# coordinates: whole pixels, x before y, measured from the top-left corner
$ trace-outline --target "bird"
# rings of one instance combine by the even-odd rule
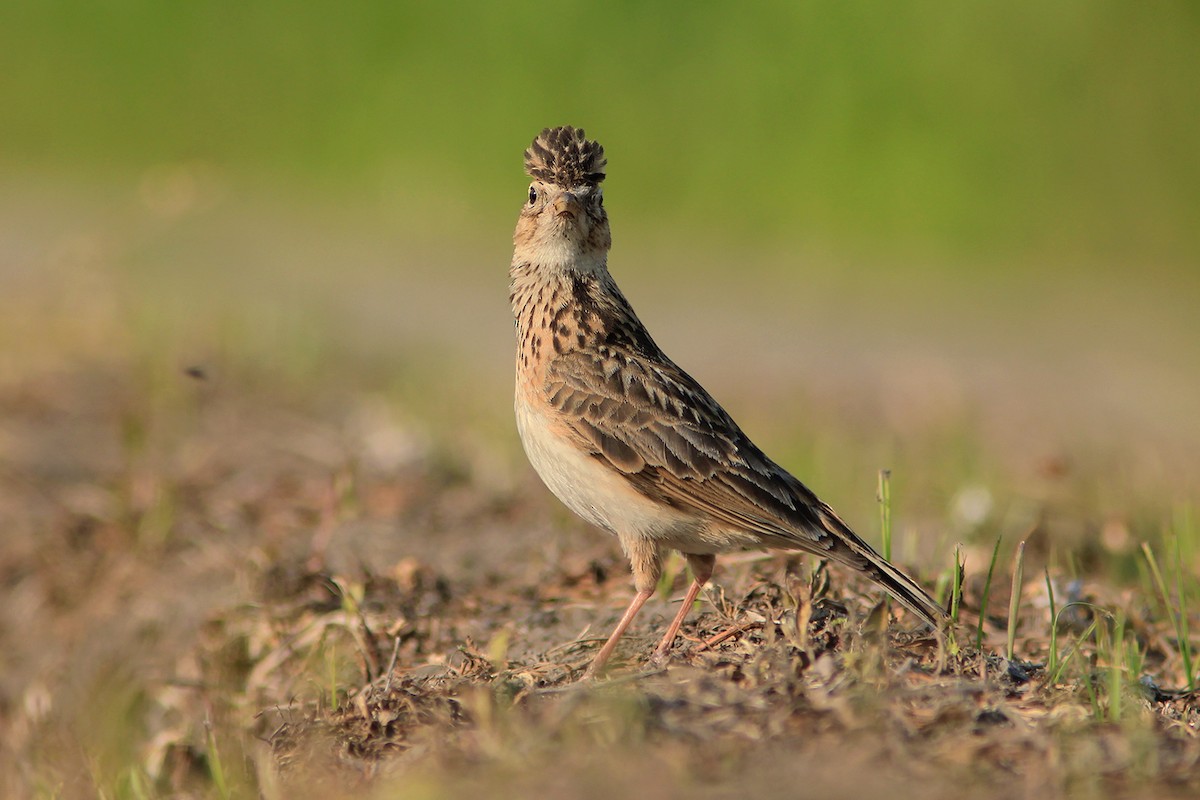
[[[674,550],[684,555],[693,577],[680,608],[653,653],[652,663],[662,664],[699,592],[711,577],[717,554],[754,548],[802,551],[832,560],[869,577],[936,632],[947,623],[948,613],[914,580],[882,557],[804,484],[764,454],[704,387],[661,351],[607,269],[612,235],[601,187],[608,163],[603,147],[580,128],[563,126],[543,129],[524,153],[525,169],[531,180],[515,229],[509,279],[517,342],[514,410],[518,432],[529,462],[551,492],[578,516],[615,536],[630,564],[636,594],[585,672],[585,679],[600,676],[623,634],[658,586],[665,555]]]

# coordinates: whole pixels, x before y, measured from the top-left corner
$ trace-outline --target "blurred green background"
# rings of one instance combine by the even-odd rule
[[[104,178],[161,163],[200,161],[233,177],[405,206],[414,227],[433,225],[461,236],[483,236],[510,219],[520,188],[520,150],[541,126],[571,122],[601,136],[611,155],[611,189],[624,231],[669,229],[727,244],[804,245],[848,254],[943,262],[966,270],[983,260],[1039,265],[1047,259],[1105,269],[1190,265],[1200,240],[1200,7],[1188,2],[1141,4],[1100,0],[988,3],[915,2],[610,3],[216,2],[9,0],[0,29],[0,139],[5,166]]]

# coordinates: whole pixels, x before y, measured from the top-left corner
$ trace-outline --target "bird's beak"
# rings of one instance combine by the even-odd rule
[[[566,215],[574,218],[580,214],[582,210],[582,203],[576,195],[570,192],[563,192],[553,201],[552,208],[556,216],[561,216]]]

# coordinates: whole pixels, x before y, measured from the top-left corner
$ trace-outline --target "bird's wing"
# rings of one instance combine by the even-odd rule
[[[548,365],[544,387],[546,400],[577,438],[577,443],[621,473],[643,494],[669,505],[697,511],[733,527],[763,535],[764,544],[826,552],[835,547],[821,518],[834,513],[800,482],[765,456],[747,437],[725,411],[695,380],[659,352],[651,359],[630,348],[605,348],[595,351],[574,351],[555,358]]]
[[[544,386],[545,398],[576,439],[576,443],[629,480],[631,485],[648,497],[668,505],[699,512],[720,523],[759,535],[764,546],[804,550],[831,558],[867,574],[935,628],[947,618],[946,612],[913,580],[880,556],[803,484],[764,455],[699,383],[659,352],[645,353],[635,347],[605,347],[592,351],[573,351],[554,358],[547,366]]]

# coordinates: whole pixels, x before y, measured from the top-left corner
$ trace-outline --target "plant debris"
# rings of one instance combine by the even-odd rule
[[[25,436],[20,480],[5,482],[0,501],[12,521],[0,557],[6,599],[0,620],[5,669],[0,677],[4,796],[91,797],[112,786],[124,796],[305,798],[364,795],[610,797],[613,791],[681,797],[829,795],[919,797],[1131,796],[1193,797],[1200,793],[1200,700],[1187,681],[1178,629],[1152,598],[1098,580],[1030,579],[1022,588],[1014,660],[1000,658],[1007,620],[988,615],[977,629],[983,587],[976,572],[964,585],[962,625],[950,642],[912,630],[915,622],[852,574],[796,555],[749,553],[724,557],[664,668],[649,668],[648,657],[687,582],[679,559],[668,564],[668,581],[622,641],[607,677],[588,684],[580,676],[628,600],[629,575],[614,543],[566,516],[532,478],[501,479],[480,446],[436,448],[371,405],[331,424],[264,401],[202,396],[198,411],[161,413],[152,433],[129,419],[144,417],[137,395],[101,376],[77,374],[24,385],[4,401]],[[59,399],[97,389],[113,403],[81,419]],[[79,458],[63,461],[54,448],[66,423],[72,439],[95,441]],[[1007,607],[1007,598],[993,596],[990,611]]]

